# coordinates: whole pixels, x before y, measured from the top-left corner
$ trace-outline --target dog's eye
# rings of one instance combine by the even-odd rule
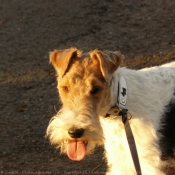
[[[100,88],[98,87],[93,87],[90,92],[91,95],[97,94],[99,92]]]
[[[62,87],[65,92],[68,92],[69,90],[67,86],[64,86]]]

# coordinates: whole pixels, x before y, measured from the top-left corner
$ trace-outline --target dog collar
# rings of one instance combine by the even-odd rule
[[[106,117],[110,117],[111,115],[114,116],[118,116],[122,115],[120,113],[122,109],[126,109],[127,97],[127,88],[128,90],[125,78],[123,76],[121,77],[120,77],[118,85],[118,95],[117,104],[114,106],[110,108],[110,109],[105,116]]]
[[[118,85],[118,101],[117,105],[119,108],[120,109],[126,109],[127,99],[127,92],[128,94],[127,90],[128,90],[125,78],[123,76],[121,77],[120,78]]]

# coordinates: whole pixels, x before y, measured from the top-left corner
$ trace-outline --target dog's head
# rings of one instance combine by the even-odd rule
[[[113,74],[117,68],[118,68],[122,61],[122,56],[119,52],[103,51],[95,50],[84,54],[80,51],[75,48],[71,48],[64,50],[55,50],[50,53],[50,60],[54,67],[57,73],[58,77],[58,88],[61,100],[63,103],[63,107],[64,105],[68,106],[69,103],[73,104],[73,110],[75,110],[74,105],[79,106],[87,102],[91,104],[93,108],[93,111],[99,114],[99,110],[100,110],[109,104],[110,83]]]
[[[72,48],[64,50],[55,50],[50,53],[50,60],[54,67],[57,73],[58,79],[58,89],[62,103],[63,103],[63,107],[57,116],[52,119],[48,127],[47,133],[49,136],[52,143],[57,144],[62,144],[66,140],[68,144],[64,144],[63,152],[67,152],[68,155],[71,159],[80,160],[84,157],[86,153],[93,149],[95,145],[101,144],[103,138],[103,134],[101,126],[99,120],[98,116],[106,113],[109,108],[110,100],[110,84],[113,74],[122,62],[122,56],[119,52],[103,51],[95,50],[84,54],[80,51],[75,48]]]

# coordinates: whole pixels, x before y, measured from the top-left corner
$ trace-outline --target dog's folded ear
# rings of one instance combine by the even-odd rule
[[[51,52],[50,53],[50,61],[56,70],[58,74],[58,76],[64,76],[64,74],[65,74],[72,59],[76,57],[81,54],[81,52],[75,48],[71,47],[73,48],[62,50],[55,50]]]
[[[113,74],[120,65],[123,59],[123,55],[119,52],[105,51],[93,50],[95,51],[90,52],[90,55],[92,59],[95,64],[99,64],[100,68],[101,71],[104,78],[108,81],[110,81],[112,77]]]

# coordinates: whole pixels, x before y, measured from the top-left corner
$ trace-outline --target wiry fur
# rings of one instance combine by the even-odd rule
[[[161,118],[166,110],[166,105],[170,103],[171,100],[174,100],[175,78],[175,67],[171,69],[167,68],[154,67],[154,68],[139,70],[141,71],[136,71],[124,68],[120,68],[115,72],[111,90],[111,106],[117,103],[118,83],[120,76],[124,76],[126,80],[128,88],[128,102],[126,107],[129,111],[132,116],[132,120],[130,122],[136,143],[137,148],[141,167],[143,174],[165,174],[161,170],[165,162],[160,161],[161,154],[159,144],[159,140],[162,136],[157,132],[160,128],[160,122]],[[123,124],[120,117],[106,119],[102,117],[101,121],[104,133],[106,139],[105,143],[107,159],[110,166],[109,174],[124,174],[124,172],[129,172],[125,174],[135,174],[133,163],[126,138]],[[174,64],[174,62],[168,65],[170,66]]]
[[[55,51],[51,53],[51,61],[55,68],[58,74],[58,88],[63,104],[63,108],[59,111],[57,115],[52,118],[47,129],[47,135],[52,143],[60,146],[63,153],[66,153],[67,141],[72,139],[67,132],[70,127],[74,126],[85,130],[83,136],[78,139],[88,143],[87,148],[87,153],[91,153],[96,146],[100,145],[104,145],[105,149],[105,154],[108,165],[107,175],[134,175],[136,174],[128,144],[126,138],[124,127],[120,116],[113,116],[106,119],[104,116],[110,108],[117,104],[118,94],[118,83],[121,76],[125,77],[128,88],[128,99],[126,107],[132,116],[130,123],[131,127],[136,143],[141,168],[143,175],[165,175],[164,168],[167,164],[175,167],[174,159],[173,155],[166,155],[172,158],[166,161],[162,159],[162,146],[161,142],[165,136],[161,130],[169,126],[162,125],[161,121],[167,111],[172,109],[166,108],[170,104],[175,106],[175,62],[170,63],[157,67],[147,68],[137,71],[119,67],[123,56],[118,52],[103,52],[96,50],[87,54],[83,54],[74,48],[61,51]],[[94,95],[92,91],[94,84],[101,89]],[[172,138],[172,146],[174,143],[174,147],[168,149],[175,149],[175,138]],[[65,62],[64,71],[58,64],[59,60],[62,66]]]

